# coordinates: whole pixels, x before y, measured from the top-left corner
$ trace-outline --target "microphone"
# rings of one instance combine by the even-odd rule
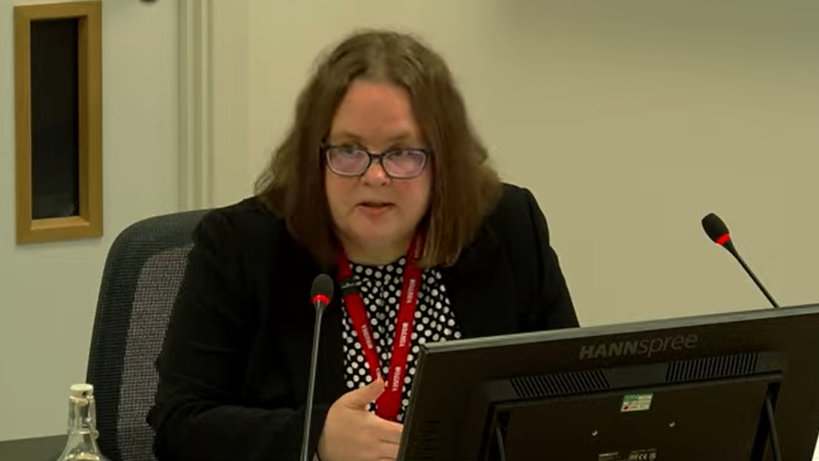
[[[726,249],[741,265],[775,309],[780,307],[742,258],[735,247],[726,224],[714,213],[710,213],[702,219],[703,229],[712,241]]]
[[[315,278],[312,284],[311,293],[311,301],[315,308],[315,315],[312,351],[308,384],[308,389],[306,399],[306,405],[301,455],[301,461],[311,461],[311,457],[309,453],[310,445],[310,432],[312,416],[317,360],[320,338],[321,320],[325,309],[332,299],[334,288],[334,283],[331,277],[326,274],[322,273]]]

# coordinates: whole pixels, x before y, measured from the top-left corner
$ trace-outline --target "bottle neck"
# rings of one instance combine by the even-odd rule
[[[95,402],[93,397],[88,397],[80,398],[71,396],[69,400],[68,433],[67,447],[81,447],[86,450],[94,452],[99,452],[96,441],[98,435],[96,427],[96,419]]]

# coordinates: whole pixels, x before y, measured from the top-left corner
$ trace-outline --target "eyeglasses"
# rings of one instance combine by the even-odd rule
[[[341,146],[323,145],[328,166],[335,174],[348,177],[362,176],[369,168],[374,160],[378,161],[388,176],[394,179],[409,179],[419,176],[424,170],[429,154],[428,150],[406,148],[394,149],[381,153],[372,153],[361,147],[351,146]]]

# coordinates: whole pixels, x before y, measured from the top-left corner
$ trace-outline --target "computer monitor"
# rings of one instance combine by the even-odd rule
[[[523,460],[574,461],[748,461],[773,460],[772,429],[784,461],[811,461],[819,430],[819,305],[811,305],[521,334],[427,344],[420,351],[411,400],[405,419],[399,461]],[[769,405],[775,424],[769,426]]]

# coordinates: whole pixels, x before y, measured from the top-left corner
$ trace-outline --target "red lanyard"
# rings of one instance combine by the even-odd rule
[[[400,307],[398,314],[386,388],[376,402],[376,414],[384,419],[395,421],[399,412],[406,373],[415,313],[422,272],[417,263],[423,247],[423,236],[419,232],[412,240],[404,270]],[[373,338],[371,325],[346,255],[342,250],[338,258],[338,275],[346,309],[355,329],[371,372],[371,379],[375,380],[381,377],[379,356]]]

